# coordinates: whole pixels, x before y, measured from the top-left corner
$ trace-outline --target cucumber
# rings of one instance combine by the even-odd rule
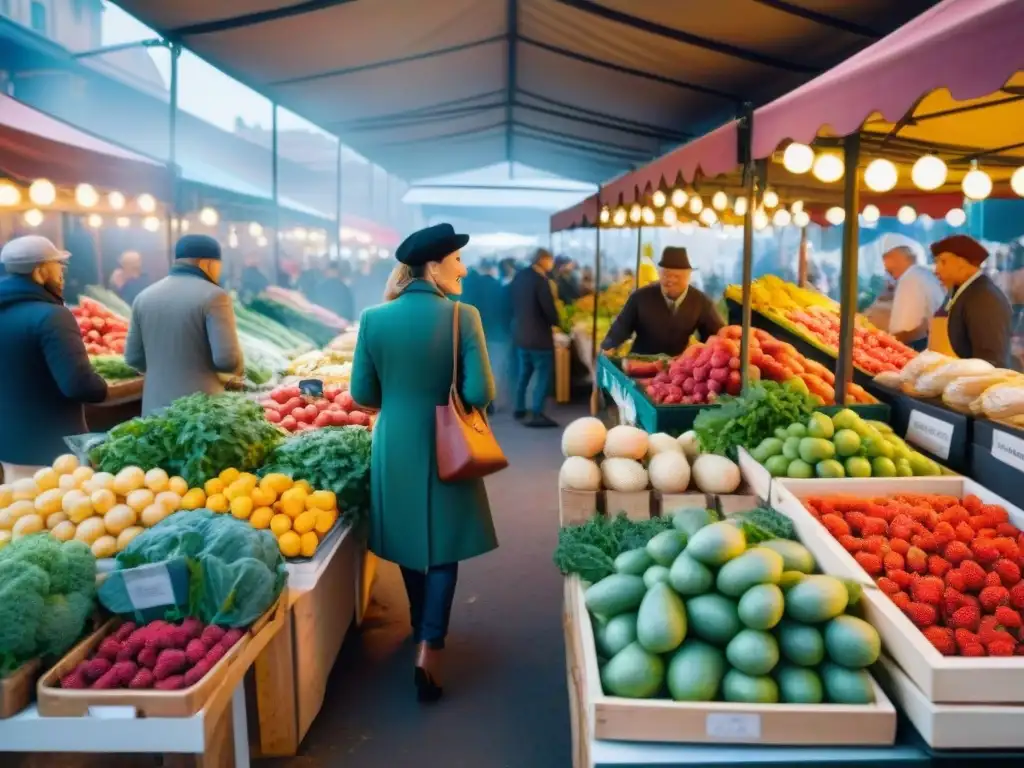
[[[622,553],[617,556],[614,561],[614,568],[617,573],[641,576],[649,568],[653,561],[644,548],[637,548]]]
[[[637,610],[646,592],[646,588],[642,579],[639,575],[623,574],[612,574],[599,581],[588,588],[585,593],[585,605],[589,611],[610,618],[622,613]]]
[[[745,674],[752,676],[758,676],[767,675],[779,662],[779,648],[774,636],[766,632],[748,629],[744,629],[735,636],[729,643],[726,649],[726,656],[730,664],[736,669]]]
[[[747,590],[740,599],[738,606],[738,615],[741,622],[749,629],[762,630],[770,630],[780,622],[783,616],[785,605],[784,597],[781,589],[775,584],[759,584]]]
[[[776,552],[769,549],[757,547],[725,563],[717,574],[716,583],[718,591],[727,596],[737,598],[753,587],[760,584],[775,584],[780,580],[783,570],[783,557]]]
[[[604,692],[611,695],[632,698],[648,698],[657,694],[662,687],[665,672],[664,663],[660,657],[645,650],[636,642],[630,644],[607,662],[601,672],[601,681]]]
[[[721,650],[699,640],[687,639],[671,658],[668,666],[666,682],[671,698],[677,701],[714,701],[716,697],[726,671],[726,660]]]
[[[825,648],[831,661],[844,667],[855,669],[865,668],[878,661],[881,649],[881,642],[877,630],[870,624],[854,616],[839,615],[826,625],[824,633]]]

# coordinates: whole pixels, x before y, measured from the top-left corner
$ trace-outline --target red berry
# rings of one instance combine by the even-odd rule
[[[905,557],[910,548],[909,541],[902,539],[893,539],[891,538],[889,542],[890,550],[899,553]]]
[[[868,517],[865,521],[861,528],[861,533],[862,537],[866,538],[870,536],[887,536],[889,531],[889,527],[885,520],[878,517]]]
[[[956,539],[955,531],[952,525],[948,522],[944,521],[939,521],[932,532],[939,546],[940,550],[948,544]]]
[[[945,584],[940,578],[933,576],[927,576],[919,579],[911,585],[911,595],[914,601],[934,605],[938,605],[942,602],[943,594],[945,590]]]
[[[940,653],[945,656],[952,656],[957,654],[957,645],[955,641],[953,630],[948,628],[936,626],[931,626],[924,629],[923,634]]]
[[[975,644],[981,644],[980,638],[978,636],[975,632],[965,628],[959,628],[954,630],[954,634],[958,647],[962,648],[968,645]]]
[[[867,517],[863,512],[855,511],[851,511],[846,514],[845,519],[851,528],[855,530],[860,531]]]
[[[840,543],[847,552],[854,553],[859,552],[862,547],[862,540],[852,535],[847,534],[836,537],[838,542]]]
[[[986,573],[982,567],[977,563],[971,560],[967,560],[960,564],[959,570],[964,579],[965,585],[965,589],[969,591],[978,591],[984,586],[985,582]]]
[[[938,542],[931,533],[926,532],[912,537],[911,544],[927,553],[937,552],[939,548]]]
[[[905,592],[901,591],[891,595],[890,598],[895,605],[900,609],[905,611],[910,604],[910,596]]]
[[[840,516],[836,514],[826,514],[821,517],[821,522],[833,537],[838,537],[844,535],[849,535],[851,532],[849,524]]]
[[[985,584],[984,585],[985,587],[996,586],[1002,586],[1002,581],[997,573],[993,571],[986,574]]]
[[[951,564],[941,556],[933,554],[928,556],[928,572],[937,577],[942,577],[951,568]]]
[[[893,581],[902,589],[906,589],[911,586],[913,580],[910,574],[903,570],[894,569],[886,571],[886,577]]]
[[[959,592],[963,592],[965,588],[965,581],[963,575],[959,570],[954,568],[947,572],[944,578],[947,586]]]
[[[1015,585],[1009,590],[1010,604],[1014,607],[1020,609],[1024,609],[1024,582]]]
[[[917,546],[911,546],[907,553],[905,558],[908,569],[917,573],[923,573],[927,571],[927,553]]]
[[[985,566],[993,563],[999,558],[1000,553],[992,539],[984,538],[986,539],[978,538],[972,543],[971,548],[977,561]]]
[[[862,550],[877,555],[881,557],[889,551],[889,546],[886,538],[880,535],[873,535],[863,539]]]
[[[901,587],[897,583],[890,579],[884,576],[877,579],[876,583],[881,591],[890,596],[901,591]]]
[[[1011,587],[1021,581],[1021,571],[1017,563],[1009,559],[1002,558],[996,561],[993,566],[993,571],[998,574],[1003,586]]]
[[[1016,647],[1016,643],[1012,638],[1008,640],[997,640],[990,643],[987,647],[988,654],[991,656],[1013,656]]]
[[[1009,602],[1009,592],[1005,587],[999,586],[990,586],[983,588],[979,595],[979,599],[983,610],[987,613],[992,613],[999,605],[1007,605]]]
[[[883,569],[882,559],[878,555],[863,551],[855,553],[854,557],[864,570],[871,576],[875,576],[881,573]]]
[[[955,629],[965,629],[974,632],[978,629],[981,616],[978,610],[973,606],[964,606],[957,609],[948,617],[948,625]]]
[[[975,538],[975,531],[970,525],[965,522],[959,522],[955,527],[956,538],[960,541],[966,544],[970,544]]]
[[[954,566],[958,565],[964,560],[971,556],[971,550],[966,544],[958,540],[953,540],[947,544],[943,552],[944,557]]]
[[[928,604],[916,602],[910,602],[903,611],[917,627],[922,628],[934,625],[937,619],[937,612],[935,606]]]
[[[943,615],[948,617],[959,608],[966,604],[964,596],[959,592],[953,588],[947,587],[943,593],[942,602],[942,611]]]
[[[891,551],[883,557],[883,563],[886,570],[903,570],[905,567],[905,561],[903,556],[899,552]]]
[[[988,656],[984,646],[979,643],[975,643],[961,647],[961,655],[967,657],[981,657]]]

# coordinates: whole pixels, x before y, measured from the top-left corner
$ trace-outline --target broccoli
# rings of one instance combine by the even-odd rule
[[[47,534],[41,533],[20,538],[0,551],[0,676],[12,671],[26,661],[36,657],[60,657],[79,639],[94,606],[95,586],[95,561],[88,547],[79,542],[61,543]]]

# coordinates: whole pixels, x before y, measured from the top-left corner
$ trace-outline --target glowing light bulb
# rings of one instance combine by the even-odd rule
[[[602,208],[599,217],[600,223],[605,224],[609,223],[611,216],[610,210],[607,208]],[[250,233],[251,235],[251,228]]]
[[[642,220],[644,224],[651,225],[655,223],[656,217],[653,209],[645,206],[642,210]]]
[[[880,193],[886,192],[894,188],[898,180],[898,172],[896,166],[889,160],[882,158],[878,158],[871,161],[864,170],[864,183],[870,190]]]
[[[695,194],[695,195],[689,199],[688,208],[691,213],[695,215],[699,214],[704,209],[703,201],[700,196]]]
[[[771,189],[767,189],[763,194],[762,199],[763,206],[767,209],[773,209],[777,207],[779,203],[779,198],[777,193]]]
[[[21,192],[19,188],[11,183],[6,181],[0,181],[0,207],[11,207],[19,204],[21,200]]]
[[[930,191],[940,188],[947,181],[948,169],[944,161],[933,155],[926,155],[919,158],[914,164],[911,171],[911,177],[914,185],[923,190]]]
[[[260,238],[263,234],[263,229],[262,225],[257,222],[251,222],[248,226],[248,233],[251,237],[256,238]]]
[[[116,225],[120,228],[128,228],[131,224],[129,217],[121,216],[116,219]]]
[[[91,208],[98,204],[99,200],[99,195],[94,187],[88,184],[80,184],[76,186],[75,194],[75,198],[78,205],[84,208]]]
[[[44,215],[39,209],[31,209],[26,211],[23,217],[24,222],[29,226],[35,228],[41,225],[44,220]]]
[[[897,212],[897,220],[902,224],[911,226],[917,218],[917,212],[912,206],[904,205],[899,208]]]
[[[1024,197],[1024,165],[1015,170],[1010,179],[1010,185],[1013,192],[1019,196]]]
[[[268,244],[268,239],[264,236],[259,236],[257,239],[257,245],[260,247],[266,247]]]
[[[716,191],[712,197],[711,202],[712,208],[717,211],[723,211],[727,209],[728,205],[728,195],[723,191]]]
[[[804,210],[804,201],[800,200],[795,200],[790,206],[790,212],[793,214],[799,213],[799,212]]]
[[[137,199],[137,204],[140,210],[144,213],[153,213],[156,209],[156,201],[154,197],[147,193],[143,193]]]
[[[962,227],[966,223],[967,217],[965,211],[960,208],[953,208],[946,213],[945,220],[949,226],[956,228]]]
[[[671,202],[672,206],[678,209],[683,207],[686,203],[688,199],[688,195],[684,189],[674,189],[671,195]]]
[[[640,222],[642,217],[642,207],[638,204],[634,203],[630,208],[629,213],[629,220],[634,223]]]
[[[127,202],[124,195],[117,191],[113,191],[108,194],[108,203],[111,208],[116,211],[122,210]]]
[[[839,155],[832,153],[822,153],[815,158],[812,170],[813,175],[819,180],[826,183],[832,183],[837,181],[843,177],[845,170],[844,160]]]
[[[747,199],[741,196],[736,198],[733,205],[734,213],[738,216],[744,216],[747,211]]]
[[[666,196],[664,192],[660,190],[656,190],[652,196],[652,203],[655,207],[660,208],[664,207],[666,203]]]
[[[792,217],[789,211],[784,208],[780,208],[774,212],[772,219],[773,226],[780,227],[788,226],[792,222]]]
[[[207,227],[211,227],[216,226],[219,221],[219,216],[216,210],[211,207],[205,207],[199,211],[199,219],[200,223]]]
[[[627,218],[627,214],[624,208],[619,207],[615,212],[613,218],[613,225],[621,227],[626,223]]]
[[[806,227],[810,222],[810,216],[804,209],[793,213],[793,223],[800,228]]]
[[[826,220],[831,224],[835,226],[841,225],[845,220],[845,210],[840,207],[836,206],[828,209],[825,215]]]
[[[870,223],[874,223],[878,221],[880,217],[880,211],[876,205],[869,204],[864,207],[862,213],[862,217],[865,222]]]
[[[97,229],[102,227],[103,221],[102,217],[98,214],[90,214],[87,219],[87,224],[90,228]]]
[[[783,156],[783,164],[787,171],[794,174],[804,174],[811,170],[815,160],[815,155],[813,149],[809,146],[801,143],[793,142],[788,145],[785,150]]]
[[[678,214],[675,208],[671,207],[665,207],[662,213],[662,217],[664,224],[671,226],[677,223],[678,219]]]
[[[962,190],[965,196],[972,200],[984,200],[991,194],[992,188],[992,180],[985,171],[977,168],[973,168],[962,178]]]
[[[713,225],[717,222],[717,216],[712,208],[705,208],[700,211],[699,219],[704,225],[709,227]]]
[[[156,232],[160,229],[161,223],[159,218],[155,216],[148,216],[143,219],[142,225],[145,230],[151,232]]]
[[[35,204],[41,206],[47,206],[51,205],[55,202],[57,193],[54,185],[48,179],[38,179],[31,184],[29,191],[29,199]]]
[[[766,213],[763,209],[759,208],[753,212],[753,225],[756,230],[764,230],[769,224],[769,219]]]
[[[189,231],[190,227],[190,223],[188,219],[181,219],[180,226],[181,232],[185,232]]]

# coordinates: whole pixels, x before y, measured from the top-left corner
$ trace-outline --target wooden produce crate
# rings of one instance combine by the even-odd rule
[[[589,519],[601,513],[601,506],[604,500],[602,493],[595,491],[583,491],[559,488],[559,523],[560,527],[585,523]]]
[[[558,404],[570,403],[572,379],[571,375],[572,351],[570,347],[556,346],[554,353],[555,365],[555,399]]]
[[[804,544],[813,554],[823,572],[856,580],[866,585],[862,602],[865,617],[879,631],[885,651],[929,701],[937,703],[1024,703],[1024,657],[943,657],[894,603],[878,589],[856,561],[810,513],[801,500],[813,496],[845,495],[867,498],[903,493],[944,494],[959,497],[974,494],[987,504],[998,504],[1006,509],[1013,524],[1024,530],[1024,512],[970,479],[957,477],[883,478],[811,480],[777,479],[772,485],[772,506],[792,519]]]
[[[31,704],[35,690],[36,680],[42,664],[38,658],[23,664],[6,677],[0,679],[0,719],[10,718],[22,711]]]
[[[629,520],[646,520],[652,516],[652,492],[648,490],[635,492],[625,492],[606,490],[601,492],[604,499],[603,508],[606,514],[612,518],[616,517],[620,512],[624,512]]]
[[[753,704],[722,702],[678,702],[667,699],[629,699],[603,695],[591,620],[584,604],[584,589],[576,577],[565,582],[564,615],[571,696],[574,749],[574,766],[584,768],[589,765],[582,734],[589,740],[606,740],[635,742],[782,745],[890,745],[894,743],[896,730],[896,711],[882,689],[875,683],[875,702],[870,705],[841,705]]]
[[[658,516],[668,516],[679,510],[693,508],[707,509],[713,507],[713,500],[707,495],[701,492],[688,492],[676,494],[669,494],[653,491],[654,514]]]

